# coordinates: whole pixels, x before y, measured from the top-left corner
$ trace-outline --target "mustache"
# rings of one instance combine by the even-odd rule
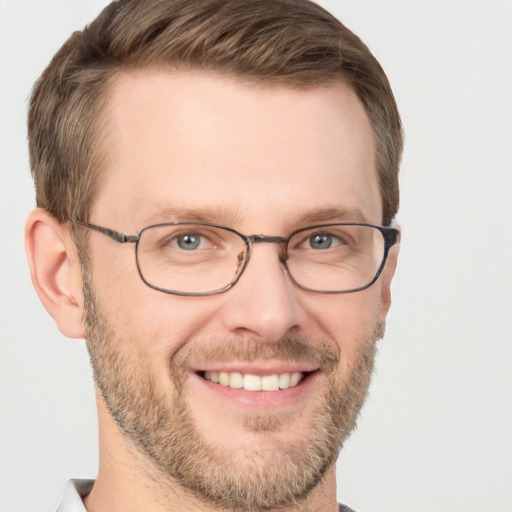
[[[215,338],[190,342],[176,353],[171,364],[175,368],[186,368],[192,366],[202,366],[229,363],[235,361],[246,362],[263,361],[278,361],[294,363],[313,364],[326,373],[332,372],[339,365],[340,357],[340,352],[337,345],[328,343],[324,340],[314,342],[302,336],[286,336],[274,342],[260,341],[252,339],[240,338],[221,339]]]

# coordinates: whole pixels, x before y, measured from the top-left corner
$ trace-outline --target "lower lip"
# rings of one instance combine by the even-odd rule
[[[303,380],[297,385],[293,387],[281,390],[271,391],[249,391],[242,389],[236,389],[211,382],[194,373],[190,376],[207,392],[220,399],[233,403],[236,407],[257,410],[279,409],[298,404],[309,391],[319,377],[319,372],[315,371],[307,374]]]

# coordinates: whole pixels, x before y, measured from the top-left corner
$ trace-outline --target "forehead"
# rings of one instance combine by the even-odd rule
[[[359,219],[380,224],[381,206],[376,169],[373,133],[363,106],[351,89],[342,83],[310,88],[246,83],[213,73],[160,70],[140,70],[121,74],[114,84],[105,114],[105,142],[108,159],[103,185],[92,212],[96,221],[118,223],[122,229],[139,229],[150,223],[166,220],[184,220],[184,216],[199,215],[212,222],[223,222],[252,223],[254,229],[263,229],[267,218],[292,222],[304,215],[314,216],[316,210],[358,211]]]

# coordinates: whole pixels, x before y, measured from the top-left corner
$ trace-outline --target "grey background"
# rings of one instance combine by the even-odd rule
[[[512,4],[505,0],[350,0],[321,1],[368,44],[386,70],[396,93],[405,126],[407,142],[401,177],[402,201],[399,220],[403,228],[403,240],[387,334],[380,347],[376,376],[358,428],[339,458],[339,498],[360,512],[491,512],[512,511]],[[23,248],[23,223],[34,202],[26,149],[25,119],[30,86],[68,35],[94,17],[106,0],[0,0],[0,396],[0,512],[54,511],[69,477],[94,477],[97,464],[97,428],[92,384],[84,342],[64,339],[42,307],[31,285]]]

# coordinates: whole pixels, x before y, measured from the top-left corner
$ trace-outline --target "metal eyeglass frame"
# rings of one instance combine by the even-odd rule
[[[305,291],[324,294],[340,294],[356,292],[368,288],[376,282],[383,270],[391,247],[400,242],[400,231],[394,228],[362,223],[331,223],[309,226],[295,230],[288,237],[255,235],[244,235],[233,229],[228,227],[214,224],[193,222],[171,222],[154,224],[143,228],[136,235],[129,235],[104,227],[70,218],[70,222],[99,232],[119,243],[135,243],[135,253],[138,272],[143,282],[151,288],[169,294],[184,296],[208,296],[223,293],[230,289],[236,284],[246,268],[250,258],[250,250],[253,243],[275,243],[280,244],[279,259],[294,284]],[[246,248],[246,254],[244,262],[233,281],[226,286],[217,290],[199,293],[195,292],[180,292],[159,287],[148,282],[141,271],[138,258],[138,244],[142,233],[148,229],[165,226],[177,226],[179,225],[192,225],[217,228],[229,231],[237,235],[244,241]],[[288,241],[298,233],[315,228],[323,228],[331,226],[358,226],[374,228],[382,233],[384,240],[384,253],[381,264],[372,280],[363,286],[347,290],[335,291],[318,290],[306,287],[297,282],[287,267],[286,260],[288,259],[287,248]]]

